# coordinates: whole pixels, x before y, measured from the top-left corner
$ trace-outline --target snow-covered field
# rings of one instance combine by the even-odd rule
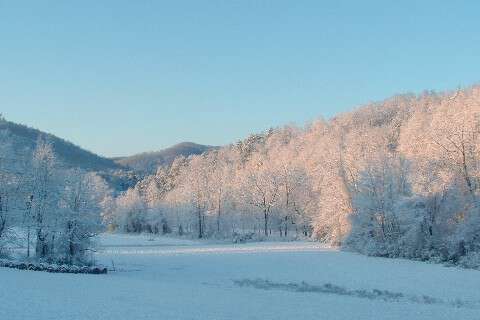
[[[151,239],[147,236],[128,236],[106,235],[101,237],[101,248],[97,258],[101,263],[112,266],[112,261],[117,271],[104,276],[92,275],[53,274],[0,268],[0,319],[186,319],[276,319],[459,319],[480,319],[480,272],[409,261],[371,258],[321,247],[317,244],[305,242],[248,244],[240,245],[205,243],[167,238]]]

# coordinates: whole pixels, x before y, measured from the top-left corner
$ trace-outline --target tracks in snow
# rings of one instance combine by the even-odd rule
[[[378,300],[386,302],[402,302],[431,305],[438,305],[459,308],[463,308],[480,309],[479,302],[468,301],[457,299],[449,301],[425,295],[415,295],[376,289],[372,290],[354,290],[328,283],[321,285],[313,285],[305,282],[295,283],[285,283],[275,282],[263,279],[243,279],[233,281],[236,286],[241,287],[249,287],[261,290],[277,290],[301,293],[312,293],[336,295],[372,300]]]

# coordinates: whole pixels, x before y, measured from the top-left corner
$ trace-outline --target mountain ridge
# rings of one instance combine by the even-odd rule
[[[187,157],[191,155],[197,155],[220,148],[219,146],[204,145],[192,142],[181,142],[170,147],[156,151],[142,152],[131,156],[110,158],[118,164],[130,169],[144,173],[148,173],[150,174],[155,173],[158,167],[171,165],[175,159],[180,156]]]
[[[50,133],[22,124],[17,123],[0,118],[0,131],[7,131],[12,138],[9,141],[14,149],[23,153],[27,152],[32,152],[35,148],[38,139],[42,137],[51,143],[56,155],[65,167],[77,167],[89,171],[103,171],[125,169],[120,165],[110,159],[99,155],[69,141]]]

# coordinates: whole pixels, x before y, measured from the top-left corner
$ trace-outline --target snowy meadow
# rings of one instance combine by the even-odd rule
[[[417,262],[368,257],[353,253],[342,252],[324,246],[316,242],[267,242],[236,245],[175,239],[162,237],[114,235],[101,235],[101,243],[95,259],[112,269],[108,275],[76,275],[0,269],[0,318],[13,320],[22,319],[113,319],[117,320],[130,319],[324,319],[477,319],[480,311],[480,279],[475,271]]]

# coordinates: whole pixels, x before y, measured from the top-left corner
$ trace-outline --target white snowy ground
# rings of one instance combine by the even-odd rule
[[[314,319],[480,319],[480,272],[409,261],[374,258],[323,248],[314,243],[264,243],[240,245],[210,244],[164,238],[152,241],[146,236],[120,236],[106,235],[101,238],[102,248],[97,257],[102,263],[111,265],[112,259],[117,270],[106,275],[87,275],[53,274],[0,268],[0,319],[83,319],[194,319],[198,320],[233,319],[259,319],[266,320],[299,319],[303,320]]]

